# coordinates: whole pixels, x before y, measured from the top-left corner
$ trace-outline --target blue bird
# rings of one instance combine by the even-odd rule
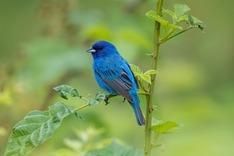
[[[140,107],[140,103],[137,92],[138,86],[137,82],[131,69],[129,65],[125,59],[121,56],[114,45],[108,42],[104,41],[99,41],[95,43],[94,43],[90,49],[86,51],[90,53],[91,53],[93,57],[93,70],[95,77],[96,80],[98,84],[101,88],[109,93],[109,94],[106,98],[106,103],[108,103],[108,99],[111,97],[118,95],[122,95],[129,102],[132,107],[135,114],[138,125],[143,125],[145,124],[145,120]]]

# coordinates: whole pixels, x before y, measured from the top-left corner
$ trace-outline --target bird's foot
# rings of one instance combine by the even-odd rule
[[[122,102],[125,102],[126,100],[126,98],[124,98]]]
[[[108,94],[110,95],[106,95],[104,101],[107,106],[110,102],[109,101],[110,97],[111,98],[118,95],[113,94]]]
[[[111,102],[109,102],[109,97],[107,96],[109,95],[105,96],[104,103],[105,101],[105,105],[107,105]]]

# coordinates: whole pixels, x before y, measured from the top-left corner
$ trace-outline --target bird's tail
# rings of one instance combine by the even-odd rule
[[[133,109],[136,117],[137,122],[139,126],[144,125],[145,125],[145,120],[140,107],[139,104],[132,104]]]

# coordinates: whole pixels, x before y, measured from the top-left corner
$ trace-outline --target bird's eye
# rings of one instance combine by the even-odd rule
[[[98,45],[97,50],[102,50],[103,48],[103,46],[99,46]]]

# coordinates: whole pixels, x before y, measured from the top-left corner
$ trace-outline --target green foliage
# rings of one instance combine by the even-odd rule
[[[172,130],[172,129],[180,127],[180,125],[174,122],[168,121],[166,122],[159,122],[158,124],[154,124],[152,127],[152,130],[158,135],[164,134],[168,133],[168,131]]]
[[[159,42],[160,44],[165,42],[170,39],[186,31],[194,28],[198,28],[202,30],[204,29],[204,26],[202,21],[195,17],[190,15],[189,13],[190,9],[187,5],[183,4],[175,4],[173,7],[173,11],[166,9],[163,8],[162,11],[163,15],[167,15],[171,17],[172,21],[172,23],[171,23],[166,19],[163,17],[158,15],[156,11],[152,10],[148,11],[146,14],[147,17],[156,21],[159,22],[165,31],[163,33],[160,37],[160,41]],[[184,22],[189,25],[185,29],[181,24],[183,22]],[[179,30],[179,32],[174,32],[177,30]]]
[[[53,88],[55,91],[59,92],[61,97],[67,100],[68,100],[68,96],[70,95],[72,97],[80,97],[78,92],[77,89],[74,88],[70,86],[66,85],[59,85],[61,86],[57,86]]]
[[[201,27],[202,22],[188,13],[190,9],[187,5],[181,4],[175,4],[172,11],[167,9],[163,9],[163,0],[157,0],[157,6],[156,10],[151,10],[146,13],[147,17],[155,21],[154,33],[154,49],[152,55],[152,66],[153,70],[157,70],[158,57],[159,53],[160,45],[165,42],[191,29],[196,28],[203,29],[202,25]],[[154,87],[156,79],[156,75],[151,75],[152,80],[150,79],[151,82],[149,86],[148,96],[146,96],[147,101],[146,105],[146,116],[145,139],[145,156],[151,156],[152,146],[151,144],[157,141],[160,135],[164,134],[170,130],[178,126],[178,124],[171,122],[165,122],[156,124],[152,126],[152,111],[154,106],[153,101],[154,91]],[[154,142],[150,140],[152,139],[151,131],[154,131],[156,135]],[[168,15],[172,19],[172,23],[165,19],[164,15]],[[181,23],[184,22],[188,24],[188,25],[185,29]],[[139,72],[139,69],[135,70]],[[158,146],[157,144],[153,146]],[[138,73],[142,73],[141,71]]]
[[[74,111],[69,107],[61,103],[56,103],[55,105],[51,106],[50,106],[48,111],[43,111],[35,110],[28,113],[24,118],[24,119],[17,123],[14,127],[10,136],[8,140],[7,148],[5,154],[5,156],[25,156],[29,154],[34,148],[42,144],[47,140],[51,138],[54,133],[60,126],[64,118],[74,113]]]
[[[172,19],[177,19],[177,21],[180,21],[180,18],[185,15],[189,10],[190,12],[190,8],[186,5],[182,4],[176,4],[172,7],[174,8],[174,12],[172,17],[174,18]]]
[[[88,97],[90,98],[85,98],[79,94],[79,92],[74,87],[67,85],[60,85],[53,88],[53,89],[59,93],[60,93],[60,96],[65,99],[68,100],[69,95],[71,97],[78,97],[83,100],[87,102],[88,105],[96,105],[102,103],[105,99],[106,95],[102,93],[97,93],[95,97],[94,98]]]
[[[70,138],[66,138],[64,139],[64,143],[66,146],[66,148],[60,149],[59,149],[48,154],[50,156],[73,156],[77,155],[80,156],[84,156],[88,151],[96,149],[100,149],[106,146],[112,142],[112,139],[105,138],[104,135],[106,132],[103,128],[99,129],[91,127],[87,127],[89,128],[81,129],[82,128],[76,129],[74,130],[75,136],[74,135]]]
[[[148,94],[149,90],[149,85],[151,85],[151,76],[156,74],[158,72],[155,70],[151,69],[145,72],[137,66],[132,64],[130,64],[130,66],[137,80],[139,87],[140,87],[138,91],[139,94]]]
[[[54,86],[54,90],[60,93],[61,97],[68,100],[68,96],[74,97],[78,97],[83,100],[87,101],[87,104],[77,108],[73,109],[66,105],[61,103],[57,103],[49,107],[48,111],[43,111],[35,110],[28,113],[20,122],[15,125],[10,136],[8,140],[7,148],[4,156],[15,156],[13,155],[23,156],[27,155],[36,147],[43,143],[47,140],[51,138],[55,131],[61,126],[62,120],[68,116],[73,114],[77,116],[76,111],[82,109],[87,106],[94,105],[98,104],[103,102],[105,98],[105,94],[100,93],[96,94],[95,98],[84,98],[78,93],[77,89],[67,85]]]
[[[61,103],[57,103],[49,108],[48,111],[41,111],[35,110],[27,114],[24,119],[15,125],[9,138],[5,155],[7,156],[14,155],[28,155],[34,148],[48,140],[60,126],[63,119],[73,114],[77,115],[76,112],[88,106],[100,104],[105,100],[106,95],[98,92],[94,98],[90,97],[85,98],[73,87],[66,85],[61,85],[53,88],[59,93],[61,97],[68,100],[71,97],[77,97],[80,99],[85,101],[85,105],[74,109],[72,109],[68,106]],[[69,63],[70,69],[76,67],[78,62],[80,63],[78,67],[83,69],[85,63],[84,59],[77,61],[76,53],[63,53],[64,51],[68,51],[68,45],[64,44],[64,40],[57,41],[52,44],[46,40],[45,42],[37,42],[28,47],[28,56],[32,60],[31,64],[26,65],[32,71],[35,78],[46,76],[44,79],[50,78],[52,83],[55,76],[51,76],[51,71],[59,75],[68,68],[67,64]],[[153,10],[146,13],[146,16],[161,24],[163,30],[159,42],[154,44],[159,45],[176,36],[190,29],[195,28],[203,29],[202,21],[189,14],[190,9],[187,5],[178,4],[174,5],[173,10],[163,9],[161,13],[170,17],[172,21],[160,16]],[[98,39],[102,38],[110,40],[114,38],[117,40],[123,39],[132,40],[136,43],[135,48],[138,46],[146,48],[150,46],[147,37],[130,27],[129,30],[123,29],[113,29],[105,25],[96,25],[91,22],[89,26],[85,25],[79,27],[85,39],[80,39],[79,43],[87,43],[93,39]],[[90,133],[86,133],[82,136],[80,133],[81,138],[79,141],[75,140],[66,140],[66,144],[71,148],[78,150],[77,153],[82,152],[82,148],[85,148],[85,152],[90,151],[85,155],[89,156],[106,155],[122,155],[126,156],[134,155],[138,156],[143,155],[143,149],[136,148],[127,146],[114,142],[107,146],[97,149],[95,144],[90,143],[95,136]],[[140,88],[139,93],[152,97],[153,93],[149,95],[149,91],[150,87],[154,87],[152,82],[152,78],[157,73],[155,69],[150,69],[145,72],[135,65],[130,65],[136,77]],[[174,128],[179,127],[179,125],[173,122],[162,122],[154,124],[151,128],[151,124],[149,125],[152,131],[158,136],[167,133]],[[0,102],[8,103],[12,103],[11,101],[9,92],[3,92],[0,96]],[[120,27],[115,23],[121,23],[122,20],[109,16],[114,19],[113,25]],[[64,16],[62,22],[55,23],[52,27],[55,25],[59,25],[71,17]],[[34,83],[38,83],[40,79],[33,79]],[[82,19],[89,19],[88,22],[93,21],[85,16]],[[72,26],[72,23],[65,23],[66,26]],[[187,23],[188,27],[184,28],[183,23]],[[67,58],[65,62],[60,60],[62,58],[66,58]],[[37,71],[45,72],[45,66],[47,75]],[[41,62],[46,62],[49,64],[41,64]],[[131,46],[124,46],[125,49]],[[153,111],[151,109],[146,111],[148,112]],[[84,16],[88,13],[86,10]],[[50,20],[54,22],[58,20]],[[42,54],[42,50],[46,55]],[[71,33],[71,36],[76,36]],[[112,35],[114,31],[116,34]],[[65,35],[58,35],[64,37]],[[34,73],[39,73],[38,75]]]
[[[157,15],[156,11],[152,10],[151,10],[147,12],[146,15],[147,17],[154,20],[158,22],[163,26],[167,28],[175,29],[179,29],[181,30],[184,29],[180,26],[173,24],[172,24],[168,21],[167,20],[162,18],[161,16]]]
[[[111,144],[106,147],[103,148],[98,150],[94,150],[87,153],[86,156],[105,156],[109,155],[114,156],[143,156],[143,149],[136,148],[132,147],[129,147],[125,145],[122,145],[113,141]]]
[[[95,97],[94,98],[90,98],[87,100],[89,105],[96,105],[101,103],[104,102],[106,95],[102,93],[97,93]]]

